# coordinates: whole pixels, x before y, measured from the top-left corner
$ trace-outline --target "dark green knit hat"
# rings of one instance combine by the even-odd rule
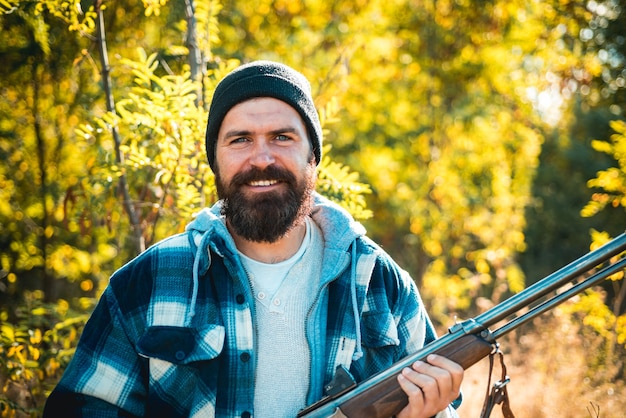
[[[251,98],[264,97],[272,97],[285,102],[298,111],[305,123],[317,163],[321,161],[322,130],[317,111],[312,98],[310,82],[303,75],[292,68],[280,63],[269,61],[256,61],[241,66],[230,73],[219,82],[214,92],[213,98],[210,106],[206,134],[206,150],[209,164],[215,172],[215,149],[218,133],[223,120],[228,111],[236,105]]]

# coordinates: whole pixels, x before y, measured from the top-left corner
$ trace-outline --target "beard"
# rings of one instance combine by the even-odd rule
[[[303,223],[305,218],[310,215],[313,205],[313,194],[315,189],[316,175],[315,161],[311,160],[304,171],[304,175],[300,180],[292,173],[287,170],[274,166],[269,166],[263,170],[256,168],[235,175],[229,183],[225,184],[220,177],[218,168],[215,178],[216,187],[219,198],[223,201],[222,212],[231,227],[236,234],[250,241],[273,243],[286,235],[295,227]],[[251,182],[260,180],[277,180],[288,187],[284,190],[278,190],[258,193],[248,197],[241,187]]]

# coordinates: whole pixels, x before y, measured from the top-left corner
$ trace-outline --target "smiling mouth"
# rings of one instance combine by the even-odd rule
[[[274,185],[279,183],[279,181],[277,180],[260,180],[256,181],[253,181],[249,182],[249,185],[255,187],[266,187]]]

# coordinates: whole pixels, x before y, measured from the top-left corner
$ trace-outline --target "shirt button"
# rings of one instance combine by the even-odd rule
[[[175,353],[175,358],[180,361],[184,359],[186,357],[186,353],[184,351],[180,350]]]
[[[265,295],[266,296],[264,292],[259,292],[258,294],[258,298],[262,300],[265,299]]]
[[[251,356],[250,355],[248,352],[245,352],[240,355],[241,362],[242,360],[244,363],[249,361]]]
[[[281,304],[280,299],[277,298],[273,300],[273,304],[276,306],[279,306]]]
[[[246,411],[241,414],[241,418],[249,418],[251,417],[251,413],[247,411]]]
[[[245,298],[244,295],[240,294],[237,294],[236,297],[236,302],[239,304],[243,304],[245,302]]]

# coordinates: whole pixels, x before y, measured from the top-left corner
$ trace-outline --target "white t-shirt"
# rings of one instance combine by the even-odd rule
[[[255,296],[256,368],[254,407],[254,416],[261,418],[293,418],[306,404],[306,396],[309,388],[310,374],[310,353],[305,327],[307,316],[318,293],[323,247],[322,233],[311,219],[307,218],[307,230],[300,249],[290,259],[274,264],[261,263],[241,254],[241,259],[246,270]]]

